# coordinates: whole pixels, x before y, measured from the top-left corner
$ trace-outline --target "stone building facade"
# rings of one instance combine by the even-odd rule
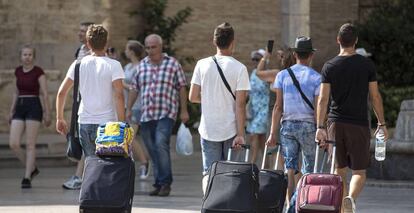
[[[276,47],[283,44],[292,45],[295,37],[299,35],[312,36],[314,47],[318,49],[313,65],[318,70],[322,67],[323,62],[337,54],[338,48],[335,41],[338,28],[343,22],[360,20],[372,7],[374,0],[265,0],[228,0],[224,1],[218,0],[201,1],[187,0],[169,0],[166,15],[170,15],[187,6],[191,7],[193,11],[188,21],[179,29],[174,46],[178,48],[178,55],[193,56],[196,60],[214,54],[215,50],[212,44],[212,36],[214,27],[225,21],[230,23],[234,26],[236,33],[236,48],[235,57],[239,59],[251,69],[250,51],[260,48],[264,48],[268,39],[274,39]],[[71,0],[0,0],[0,100],[0,132],[9,131],[4,119],[8,113],[11,99],[10,94],[13,87],[13,70],[19,63],[18,50],[24,43],[32,43],[37,49],[37,64],[45,69],[50,76],[49,85],[51,103],[53,110],[56,92],[61,80],[64,76],[68,67],[74,58],[74,53],[79,44],[77,37],[78,26],[81,21],[92,21],[96,23],[102,23],[108,28],[110,35],[110,45],[122,51],[128,37],[134,37],[140,32],[141,20],[135,16],[131,16],[130,12],[140,10],[142,0]],[[185,64],[185,71],[191,72],[195,64]],[[53,131],[54,127],[50,127],[48,131]]]

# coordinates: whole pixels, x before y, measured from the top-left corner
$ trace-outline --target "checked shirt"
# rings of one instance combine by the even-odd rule
[[[167,117],[175,120],[177,116],[179,103],[179,92],[180,88],[186,86],[186,79],[181,66],[178,61],[174,58],[164,54],[163,59],[160,64],[156,65],[150,63],[149,57],[144,58],[139,64],[137,73],[133,81],[134,88],[139,92],[139,97],[141,101],[141,122],[147,122],[153,120],[159,120]]]

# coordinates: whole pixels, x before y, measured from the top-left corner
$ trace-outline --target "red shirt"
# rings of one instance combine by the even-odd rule
[[[39,91],[40,87],[39,80],[38,80],[40,76],[44,74],[44,72],[40,67],[34,66],[33,69],[27,72],[24,72],[22,66],[20,66],[15,69],[16,83],[16,84],[18,91],[18,95],[32,95],[39,96]]]

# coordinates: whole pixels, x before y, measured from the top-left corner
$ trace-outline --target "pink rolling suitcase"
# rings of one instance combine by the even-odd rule
[[[300,180],[298,184],[297,190],[296,211],[299,213],[340,213],[342,203],[343,193],[343,187],[342,178],[338,175],[333,174],[334,170],[335,160],[330,161],[332,162],[330,174],[326,174],[321,172],[317,173],[318,162],[319,158],[319,147],[317,144],[314,171],[314,173],[310,174],[305,174]],[[328,142],[333,144],[333,150],[332,159],[336,159],[335,158],[336,147],[334,142]]]

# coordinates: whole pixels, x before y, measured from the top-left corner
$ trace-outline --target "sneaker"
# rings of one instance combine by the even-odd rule
[[[165,185],[161,187],[159,192],[158,195],[159,196],[166,197],[164,196],[169,196],[171,189],[170,185]]]
[[[40,172],[36,166],[35,169],[31,172],[30,179],[33,180],[33,178],[39,174]]]
[[[150,165],[149,165],[150,163],[148,162],[146,163],[141,165],[139,169],[139,178],[142,180],[144,180],[148,178],[150,170]]]
[[[27,178],[23,178],[22,182],[21,183],[21,188],[31,188],[31,181]]]
[[[154,190],[149,193],[149,196],[157,196],[159,193],[161,188],[159,187],[154,187]]]
[[[63,183],[62,187],[65,189],[73,190],[77,190],[81,188],[82,181],[79,177],[75,176],[71,176],[69,179],[69,180],[64,183]]]
[[[354,199],[350,196],[346,196],[343,201],[343,203],[344,213],[355,213],[355,203]]]

